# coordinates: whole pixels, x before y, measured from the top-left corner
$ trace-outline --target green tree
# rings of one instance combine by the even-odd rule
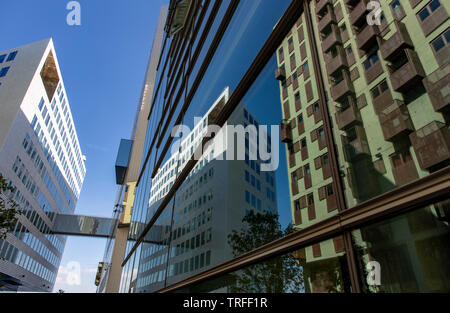
[[[0,239],[4,239],[7,233],[12,231],[16,224],[17,220],[17,216],[19,213],[18,207],[13,201],[9,200],[6,194],[9,191],[13,191],[12,187],[8,185],[7,181],[4,178],[2,174],[0,174]]]
[[[248,267],[230,275],[233,282],[230,288],[230,292],[243,293],[247,292],[256,293],[272,293],[301,292],[304,290],[303,273],[302,268],[293,254],[289,253]],[[285,236],[293,231],[291,224],[283,231],[281,226],[278,221],[278,215],[270,213],[261,214],[251,211],[248,215],[243,218],[243,227],[238,231],[234,230],[228,237],[228,242],[233,252],[234,258]]]

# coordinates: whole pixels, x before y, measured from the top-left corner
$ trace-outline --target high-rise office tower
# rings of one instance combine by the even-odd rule
[[[449,4],[441,0],[379,1],[337,0],[218,1],[170,1],[153,102],[156,108],[151,112],[132,217],[142,227],[136,228],[126,247],[120,291],[199,292],[222,290],[257,292],[423,292],[450,291],[449,251],[448,247],[450,214],[448,196],[450,188],[449,71],[450,28]],[[231,91],[227,101],[214,113],[214,123],[222,127],[244,105],[262,125],[280,125],[280,149],[272,148],[280,158],[274,174],[279,227],[268,220],[253,220],[253,224],[244,224],[235,239],[243,248],[214,266],[191,271],[192,255],[176,253],[186,250],[188,236],[178,239],[178,229],[185,221],[170,218],[186,189],[192,172],[202,161],[194,156],[198,151],[182,150],[186,160],[173,181],[154,187],[155,178],[170,158],[175,139],[170,133],[174,126],[191,122],[194,116],[205,116],[217,97],[228,85]],[[219,232],[214,239],[222,244],[208,248],[212,257],[228,242],[227,234]],[[225,193],[232,198],[245,197],[245,189],[233,192],[215,185],[213,195]],[[160,187],[165,189],[149,211],[150,193]],[[175,247],[175,253],[147,252],[148,244],[160,248]],[[162,230],[167,233],[162,244],[155,235]],[[144,269],[150,273],[149,277],[140,275]],[[236,184],[247,179],[244,173]]]
[[[0,240],[0,285],[2,289],[30,291],[52,291],[66,241],[65,237],[50,233],[56,213],[73,214],[86,173],[85,160],[81,150],[52,39],[47,39],[14,49],[0,52],[0,171],[14,191],[3,195],[14,201],[23,214],[19,215],[14,231],[8,234],[5,240]]]

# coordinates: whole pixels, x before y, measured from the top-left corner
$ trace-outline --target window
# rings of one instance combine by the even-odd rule
[[[6,54],[2,54],[4,55],[0,55],[0,63],[3,63],[6,57]]]
[[[44,100],[42,97],[41,99],[38,106],[39,109],[42,113],[42,111],[44,104]]]
[[[328,196],[334,195],[333,194],[333,188],[332,184],[329,184],[327,187],[327,192]]]
[[[246,189],[245,194],[245,199],[247,203],[250,203],[250,194]]]
[[[308,164],[307,165],[306,164],[304,168],[305,172],[305,175],[309,175],[310,173],[310,168]]]
[[[303,148],[307,147],[307,145],[306,138],[305,138],[301,140],[301,147]]]
[[[10,53],[7,60],[6,61],[6,62],[13,61],[15,58],[18,52],[17,51],[13,51],[15,52]]]
[[[432,0],[429,5],[422,9],[418,14],[419,17],[422,22],[426,20],[431,14],[431,12],[433,12],[439,8],[440,6],[441,5],[439,0]]]
[[[2,77],[6,76],[10,68],[11,67],[5,67],[1,69],[0,72],[0,77]]]
[[[281,47],[278,52],[280,59],[284,58],[283,57],[283,48]]]
[[[365,70],[368,70],[370,68],[379,61],[379,58],[377,52],[374,53],[368,57],[368,58],[364,63]]]
[[[444,47],[445,47],[445,43],[443,38],[441,37],[438,38],[432,42],[432,45],[436,53],[437,52],[440,50]]]
[[[313,205],[314,203],[314,198],[313,194],[309,194],[308,197],[308,205]]]
[[[435,52],[439,52],[440,50],[450,43],[450,29],[447,29],[443,34],[439,35],[436,39],[431,42],[432,47]]]
[[[440,5],[441,5],[439,0],[433,0],[429,5],[429,7],[433,13]]]
[[[295,92],[295,99],[296,101],[300,101],[300,95],[298,91],[296,94]]]

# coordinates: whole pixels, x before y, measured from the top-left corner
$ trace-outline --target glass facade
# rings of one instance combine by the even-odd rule
[[[153,96],[154,106],[148,126],[132,220],[147,225],[131,231],[137,240],[127,242],[120,292],[127,292],[218,292],[448,292],[449,279],[446,268],[450,259],[445,242],[448,230],[448,205],[445,201],[449,175],[450,141],[448,122],[448,62],[440,55],[450,21],[441,17],[450,7],[442,2],[432,10],[426,1],[383,3],[380,25],[366,25],[368,13],[363,0],[311,1],[221,1],[194,1],[183,30],[166,39]],[[442,21],[429,26],[415,16],[424,7]],[[171,133],[173,126],[182,124],[186,128],[180,138]],[[229,126],[241,126],[243,133],[231,132]],[[216,145],[223,137],[226,144],[219,151]],[[159,232],[158,241],[145,237]],[[223,127],[211,132],[211,125]],[[419,26],[424,32],[412,31]],[[223,158],[231,151],[232,158]]]

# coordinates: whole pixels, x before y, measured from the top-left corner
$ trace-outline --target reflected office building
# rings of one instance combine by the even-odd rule
[[[4,239],[0,239],[0,290],[17,291],[51,292],[55,282],[66,240],[65,236],[53,232],[56,215],[73,215],[86,173],[85,158],[82,154],[52,39],[48,39],[0,53],[0,172],[13,190],[0,195],[16,203],[21,213],[13,230]]]
[[[382,14],[372,22],[366,1],[349,0],[209,1],[170,1],[151,109],[131,220],[143,226],[134,228],[124,250],[119,291],[124,292],[373,292],[450,292],[449,250],[450,138],[449,120],[450,88],[450,4],[442,0],[380,1]],[[224,126],[233,122],[240,124],[278,125],[279,136],[270,131],[271,150],[276,151],[280,161],[268,178],[245,160],[218,161],[218,149],[211,155],[210,134],[203,134],[203,123]],[[175,159],[170,150],[178,145],[171,129],[186,122],[193,131],[184,139]],[[149,242],[156,231],[163,233],[160,242]],[[197,147],[205,147],[201,158],[196,157]],[[190,125],[197,115],[207,120]],[[225,85],[230,92],[224,98]]]
[[[228,241],[228,235],[243,228],[243,218],[251,212],[277,214],[276,187],[274,172],[270,171],[261,172],[261,160],[250,157],[250,151],[257,148],[256,141],[252,139],[248,132],[242,137],[235,132],[236,127],[253,125],[257,131],[255,135],[259,138],[258,121],[242,103],[234,112],[222,129],[204,147],[198,163],[180,187],[176,198],[170,202],[154,227],[160,227],[163,231],[160,243],[148,244],[144,242],[141,254],[135,292],[153,292],[162,288],[165,283],[175,283],[183,280],[232,258],[234,252]],[[191,156],[201,145],[203,138],[208,138],[213,130],[214,118],[228,100],[230,91],[227,87],[202,119],[197,122],[191,132],[182,134],[179,142],[174,144],[179,147],[157,172],[152,184],[146,222],[150,221],[177,177]],[[239,139],[242,139],[243,155],[239,161]],[[271,137],[266,131],[260,135],[265,138]],[[270,152],[270,140],[267,147]]]

